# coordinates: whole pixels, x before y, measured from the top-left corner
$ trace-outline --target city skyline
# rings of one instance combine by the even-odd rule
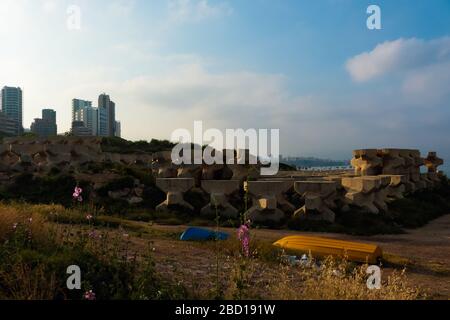
[[[71,108],[71,126],[69,130],[62,132],[58,130],[58,123],[55,109],[45,108],[41,110],[41,118],[34,118],[29,127],[23,125],[24,108],[22,95],[24,91],[19,87],[5,86],[2,87],[0,98],[0,133],[12,136],[19,136],[25,133],[30,132],[40,136],[52,136],[70,134],[86,136],[121,137],[121,122],[117,120],[115,116],[116,106],[115,102],[110,99],[110,96],[103,92],[98,97],[98,106],[94,108],[92,101],[75,98],[72,99]]]
[[[9,45],[2,48],[0,82],[23,88],[25,105],[24,123],[28,126],[39,113],[42,106],[53,105],[59,116],[61,132],[69,131],[71,125],[70,102],[73,97],[94,97],[102,90],[111,94],[119,106],[116,116],[123,121],[122,136],[129,140],[169,139],[171,132],[178,128],[191,128],[194,120],[202,120],[210,128],[280,128],[281,154],[342,159],[352,150],[369,145],[373,147],[387,146],[408,148],[419,147],[424,153],[432,149],[450,159],[450,114],[448,110],[450,72],[450,4],[446,1],[436,0],[433,5],[403,1],[377,1],[382,13],[382,30],[369,30],[366,26],[367,8],[372,2],[314,1],[252,2],[218,0],[122,1],[5,1],[0,4],[1,39]],[[80,30],[67,29],[67,7],[75,4],[81,11]]]

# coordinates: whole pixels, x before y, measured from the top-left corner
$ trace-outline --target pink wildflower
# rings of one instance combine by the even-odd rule
[[[241,225],[241,226],[238,230],[237,236],[241,243],[242,249],[243,252],[246,257],[249,257],[250,255],[249,245],[250,241],[250,232],[248,224],[243,224],[245,225]]]
[[[93,219],[93,216],[89,214],[87,216],[86,214],[86,219],[89,220],[89,221]]]
[[[91,290],[87,291],[84,295],[84,299],[87,300],[91,300],[89,301],[96,300],[96,296],[94,292]]]
[[[18,223],[14,223],[12,227],[13,227],[13,230],[16,230],[18,226]]]
[[[76,186],[73,193],[73,197],[75,201],[76,200],[80,202],[84,201],[83,200],[82,195],[81,195],[83,191],[81,188],[77,187]]]
[[[90,237],[88,238],[96,239],[98,236],[95,230],[91,230],[93,231],[89,232],[88,236]]]

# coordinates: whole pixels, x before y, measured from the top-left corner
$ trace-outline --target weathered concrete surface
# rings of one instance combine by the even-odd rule
[[[400,149],[392,149],[389,148],[385,149],[379,150],[383,161],[383,166],[382,173],[385,175],[398,175],[404,173],[405,163],[405,159],[400,156]]]
[[[396,199],[403,199],[406,192],[405,182],[406,184],[407,182],[407,176],[403,175],[382,175],[383,177],[387,177],[391,180],[387,188],[387,195],[389,198]]]
[[[427,168],[429,173],[435,173],[438,171],[438,167],[444,164],[444,160],[438,157],[436,152],[429,152],[428,156],[427,157],[424,161],[424,163]]]
[[[383,162],[381,157],[380,157],[377,149],[363,149],[359,150],[353,150],[353,159],[351,160],[351,164],[355,169],[355,174],[364,176],[369,175],[376,175],[382,173],[382,168]]]
[[[250,154],[249,150],[240,149],[235,152],[235,158],[232,162],[227,159],[226,165],[233,173],[232,180],[238,180],[242,182],[248,179],[255,180],[260,178],[260,165],[257,160],[254,156]]]
[[[192,211],[194,209],[191,204],[185,201],[183,194],[188,191],[194,187],[194,178],[158,178],[156,181],[156,186],[166,193],[166,200],[157,206],[156,209],[158,211],[167,211],[176,206],[179,207],[185,208]]]
[[[11,171],[18,172],[45,172],[55,167],[63,171],[68,170],[72,170],[77,167],[91,162],[96,163],[110,162],[131,165],[140,163],[142,166],[149,167],[152,157],[147,154],[120,154],[103,152],[101,148],[101,138],[57,137],[52,138],[5,138],[3,144],[0,145],[0,169],[5,172]]]
[[[282,188],[282,192],[277,195],[277,199],[278,207],[284,212],[288,214],[292,214],[296,211],[296,207],[291,203],[287,200],[287,194],[291,192],[294,192],[294,183],[296,180],[292,178],[263,178],[258,181],[273,181],[282,182],[283,184]]]
[[[203,215],[207,215],[211,216],[216,214],[216,208],[218,214],[222,217],[230,218],[234,218],[238,217],[239,213],[237,209],[230,204],[228,200],[228,196],[235,192],[239,190],[240,186],[240,180],[202,180],[202,188],[206,193],[210,194],[210,203],[202,208],[201,212]]]
[[[401,175],[405,176],[403,183],[404,187],[406,193],[411,193],[428,188],[433,188],[434,185],[427,176],[421,175],[421,166],[426,165],[429,172],[437,172],[437,167],[442,164],[442,160],[437,157],[435,152],[430,152],[427,159],[422,158],[419,150],[413,149],[402,149],[387,148],[383,149],[373,149],[355,150],[352,164],[355,168],[355,173],[364,176],[387,175]],[[400,196],[400,192],[396,192],[396,197]]]
[[[421,181],[425,183],[427,189],[432,189],[436,187],[436,182],[431,179],[428,173],[421,173],[420,176]]]
[[[391,178],[386,176],[369,176],[362,178],[368,180],[373,180],[379,182],[378,186],[377,187],[373,189],[374,195],[374,203],[375,205],[378,209],[386,212],[388,209],[387,203],[388,199],[388,187],[391,181]]]
[[[175,165],[173,165],[171,158],[171,151],[161,151],[163,152],[158,152],[153,155],[151,167],[154,176],[158,178],[176,178],[178,173]]]
[[[250,181],[248,182],[244,182],[244,187],[250,194],[253,200],[253,205],[245,214],[246,218],[256,222],[262,222],[271,221],[280,222],[284,217],[284,213],[277,206],[279,196],[285,191],[286,183],[282,181]]]
[[[365,179],[365,177],[356,177],[352,178],[342,178],[342,184],[347,192],[345,196],[348,204],[356,206],[368,211],[369,212],[374,214],[378,214],[379,210],[375,204],[375,191],[379,188],[381,184],[380,180],[369,179]]]
[[[302,219],[327,221],[333,223],[335,220],[335,214],[329,207],[331,202],[334,202],[336,195],[336,183],[333,181],[297,181],[294,185],[294,190],[303,197],[305,201],[305,205],[294,213],[293,215]]]

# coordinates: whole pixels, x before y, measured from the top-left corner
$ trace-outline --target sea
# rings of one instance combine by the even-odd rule
[[[446,165],[438,167],[439,170],[444,172],[447,176],[448,177],[450,177],[450,165]]]
[[[350,170],[353,168],[350,166],[326,166],[322,167],[314,167],[300,168],[300,170],[313,171],[320,171],[339,170]],[[439,171],[443,171],[450,179],[450,165],[446,165],[438,167]],[[427,172],[426,168],[422,166],[422,172]]]

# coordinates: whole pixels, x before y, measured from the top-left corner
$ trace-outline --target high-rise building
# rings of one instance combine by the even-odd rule
[[[76,118],[76,113],[81,109],[87,107],[92,107],[92,102],[90,101],[79,99],[73,99],[72,102],[72,121],[77,121]]]
[[[121,136],[121,123],[120,121],[116,121],[115,124],[115,136],[120,138]]]
[[[72,125],[71,133],[75,136],[83,137],[92,136],[92,134],[91,130],[87,127],[85,126],[83,121],[74,121],[73,120]]]
[[[93,136],[97,136],[98,134],[98,109],[96,108],[88,107],[84,107],[82,108],[76,112],[75,117],[75,121],[79,121],[83,122],[84,126],[90,129],[92,137]]]
[[[16,130],[15,135],[19,135],[23,133],[23,100],[22,91],[20,87],[12,87],[4,86],[1,92],[1,110],[5,116],[17,123],[17,127]]]
[[[109,108],[109,115],[108,113],[109,118],[108,127],[109,135],[112,136],[116,136],[115,129],[116,131],[116,127],[115,108],[115,103],[112,101],[110,101]]]
[[[98,103],[98,136],[109,136],[111,137],[115,135],[115,123],[116,125],[115,116],[115,103],[110,100],[110,96],[104,93],[99,96]]]
[[[0,134],[5,134],[9,136],[13,136],[17,135],[18,129],[18,124],[16,121],[11,119],[4,114],[4,113],[0,111]]]
[[[52,109],[43,109],[42,112],[42,119],[50,122],[56,124],[56,111]]]
[[[99,106],[98,111],[98,123],[97,128],[98,132],[97,135],[100,136],[105,137],[109,136],[108,123],[108,118],[109,120],[108,113],[108,112],[106,108],[100,108]]]
[[[42,118],[36,118],[32,124],[30,128],[32,132],[41,137],[57,136],[56,111],[49,109],[43,109],[42,112]]]
[[[106,137],[120,136],[120,123],[116,122],[115,117],[115,103],[111,100],[109,95],[102,93],[98,99],[98,108],[91,107],[93,102],[79,99],[72,99],[72,123],[75,127],[72,126],[72,133],[83,136],[87,135],[88,129],[90,130],[90,135]]]

